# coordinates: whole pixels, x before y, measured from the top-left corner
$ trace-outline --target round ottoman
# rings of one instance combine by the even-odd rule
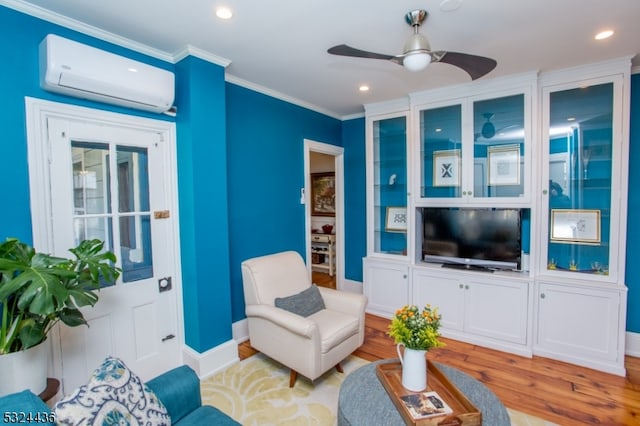
[[[406,424],[376,375],[376,367],[377,363],[393,362],[398,360],[382,360],[364,366],[348,375],[342,384],[339,392],[338,409],[338,426],[380,425],[391,426],[397,425],[402,426]],[[439,363],[434,363],[447,377],[482,413],[483,425],[490,426],[511,426],[510,418],[504,406],[494,393],[479,381],[456,369]]]

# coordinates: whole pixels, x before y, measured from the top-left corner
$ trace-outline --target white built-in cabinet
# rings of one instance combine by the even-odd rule
[[[452,276],[451,272],[432,267],[413,268],[412,284],[413,290],[413,303],[419,306],[429,304],[438,308],[442,318],[443,335],[452,338],[529,356],[531,352],[528,343],[530,309],[529,304],[532,299],[529,294],[531,287],[528,279],[522,277],[498,276],[492,273],[472,272],[457,272]]]
[[[544,356],[584,365],[618,374],[614,366],[620,365],[621,345],[624,340],[624,323],[620,322],[621,303],[626,302],[623,289],[615,290],[586,285],[579,282],[547,282],[540,280],[537,285],[536,322],[537,329],[535,353]],[[618,368],[623,368],[623,364]]]
[[[405,303],[436,306],[442,314],[442,334],[448,337],[526,356],[536,354],[624,376],[624,361],[627,291],[625,284],[630,58],[621,59],[543,74],[531,73],[511,77],[481,80],[457,86],[410,94],[406,98],[365,106],[367,133],[367,255],[364,261],[364,290],[369,299],[368,312],[389,317]],[[522,240],[522,266],[519,271],[489,272],[446,268],[422,261],[422,228],[419,211],[426,207],[518,208],[526,212]],[[496,176],[497,162],[507,159],[515,168]],[[437,177],[438,161],[448,166],[447,173]],[[565,197],[555,198],[558,186]]]
[[[368,304],[367,311],[374,314],[385,317],[389,317],[393,315],[396,309],[410,303],[409,264],[379,259],[365,258],[364,261],[364,293],[368,299]]]

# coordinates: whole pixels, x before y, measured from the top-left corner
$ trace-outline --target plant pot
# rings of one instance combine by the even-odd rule
[[[402,384],[408,391],[419,392],[426,389],[427,381],[426,356],[426,350],[419,350],[404,348],[404,357],[400,350],[400,346],[405,346],[401,343],[397,345],[397,351],[402,367]]]
[[[40,344],[23,351],[0,355],[0,390],[0,396],[22,391],[28,389],[37,395],[46,390],[49,347],[46,340]]]

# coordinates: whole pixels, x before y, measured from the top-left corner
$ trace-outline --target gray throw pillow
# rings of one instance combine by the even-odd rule
[[[286,297],[275,299],[275,306],[304,317],[307,317],[326,308],[319,290],[315,284],[312,284],[312,286],[302,292]]]

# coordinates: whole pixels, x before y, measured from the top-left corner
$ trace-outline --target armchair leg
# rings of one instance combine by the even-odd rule
[[[290,378],[289,387],[291,388],[294,386],[297,379],[297,377],[298,373],[295,370],[291,369],[290,374]]]
[[[341,366],[339,362],[335,367],[338,372],[340,373],[344,373],[342,366]]]

